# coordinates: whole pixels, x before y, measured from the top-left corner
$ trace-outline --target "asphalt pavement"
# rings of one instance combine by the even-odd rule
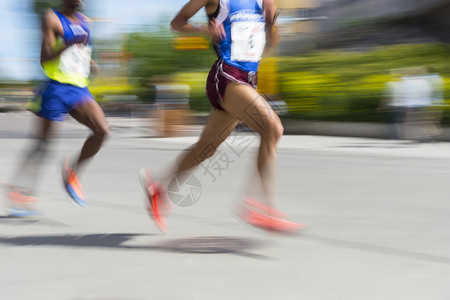
[[[185,137],[171,138],[155,138],[153,119],[109,117],[113,134],[104,147],[81,175],[85,196],[90,206],[87,210],[73,205],[61,187],[58,164],[65,156],[76,154],[89,132],[71,119],[60,125],[55,133],[49,156],[39,178],[40,216],[27,219],[11,218],[0,212],[0,299],[53,300],[239,299],[366,300],[450,300],[450,143],[414,143],[376,139],[317,136],[283,136],[279,146],[278,178],[280,206],[292,220],[308,224],[308,228],[297,235],[278,235],[259,230],[240,221],[231,212],[253,174],[258,138],[251,133],[233,134],[221,147],[215,157],[205,163],[171,191],[178,204],[169,219],[169,234],[160,234],[147,215],[137,174],[141,167],[149,168],[157,175],[162,174],[188,146],[195,142],[202,126],[189,127]],[[20,112],[0,114],[0,181],[7,181],[17,166],[22,153],[29,148],[35,119],[30,114]]]

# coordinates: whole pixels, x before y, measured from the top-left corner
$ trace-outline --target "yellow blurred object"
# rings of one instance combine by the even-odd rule
[[[264,57],[260,62],[258,73],[258,84],[257,88],[260,93],[265,94],[277,95],[279,92],[279,75],[278,71],[277,58],[273,57]]]
[[[133,59],[133,55],[131,52],[123,51],[103,51],[98,54],[96,61],[100,68],[99,72],[94,75],[89,89],[97,100],[105,100],[116,95],[129,95],[129,98],[134,98],[136,86],[130,84],[128,73],[129,68],[129,64]]]
[[[308,8],[315,8],[319,6],[320,6],[320,1],[314,0],[275,0],[275,2],[276,6],[281,8],[282,9],[289,9]]]
[[[193,37],[179,36],[174,38],[172,45],[175,49],[180,50],[205,50],[209,49],[210,46],[208,40],[202,37]]]

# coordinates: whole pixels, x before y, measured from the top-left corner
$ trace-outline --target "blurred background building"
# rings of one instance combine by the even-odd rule
[[[320,22],[327,18],[323,16],[314,15],[314,11],[318,9],[322,4],[320,0],[277,0],[276,4],[280,11],[278,25],[279,23],[279,32],[281,36],[280,55],[293,54],[308,51],[312,49],[314,45],[311,41],[314,36],[320,32]]]
[[[404,43],[433,42],[440,41],[449,42],[450,38],[447,33],[450,26],[450,0],[433,0],[429,1],[411,0],[276,0],[277,6],[281,8],[280,21],[280,32],[283,36],[281,54],[291,55],[316,49],[321,49],[369,46]]]

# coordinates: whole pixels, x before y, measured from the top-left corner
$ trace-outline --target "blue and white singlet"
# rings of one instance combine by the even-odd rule
[[[215,17],[217,22],[223,25],[226,36],[220,43],[215,45],[216,50],[221,59],[227,64],[231,65],[247,72],[257,72],[260,60],[265,47],[266,39],[265,19],[264,18],[262,0],[221,0],[218,9],[213,15],[209,16],[211,18]]]

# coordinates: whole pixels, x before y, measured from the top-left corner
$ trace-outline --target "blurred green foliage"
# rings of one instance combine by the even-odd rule
[[[297,57],[283,57],[279,59],[280,72],[305,71],[310,71],[320,73],[330,73],[330,70],[342,77],[350,79],[363,75],[377,74],[389,72],[389,70],[416,66],[434,66],[442,74],[450,74],[450,60],[450,46],[443,44],[401,44],[403,45],[388,46],[376,48],[372,51],[362,52],[338,51],[314,52],[308,55]]]
[[[185,84],[190,86],[190,107],[195,110],[200,111],[209,111],[212,107],[207,99],[205,90],[206,84],[206,80],[209,72],[194,72],[190,73],[186,72],[181,72],[174,75],[174,82]]]
[[[331,51],[310,54],[303,57],[285,57],[279,58],[280,82],[280,97],[287,102],[290,112],[288,117],[304,119],[348,121],[385,121],[385,116],[376,111],[383,96],[385,83],[392,80],[391,71],[393,70],[421,66],[432,66],[448,81],[450,77],[450,47],[442,44],[422,44],[420,45],[400,45],[384,47],[367,52],[353,52]],[[445,98],[450,99],[450,86],[446,85]],[[444,113],[450,117],[450,109]],[[445,117],[445,122],[450,118]]]
[[[418,45],[400,45],[377,48],[367,52],[335,51],[317,52],[302,56],[278,58],[280,93],[279,97],[287,102],[289,109],[288,117],[313,120],[358,121],[386,121],[385,116],[376,110],[382,100],[386,82],[392,80],[392,70],[423,66],[431,66],[450,82],[450,47],[443,44],[420,44]],[[188,84],[191,88],[191,107],[196,110],[206,111],[211,109],[205,94],[205,85],[207,73],[215,58],[213,50],[181,51],[172,48],[173,35],[168,32],[141,32],[130,34],[125,48],[134,54],[131,66],[132,82],[136,83],[143,90],[150,85],[162,83]],[[450,99],[450,86],[446,85],[445,98]],[[445,121],[450,121],[450,109],[445,112]]]
[[[289,109],[288,117],[314,120],[359,121],[385,121],[385,115],[376,111],[382,99],[386,82],[392,80],[392,70],[421,66],[432,66],[450,82],[450,47],[442,44],[424,44],[422,45],[399,45],[379,48],[371,51],[363,52],[336,51],[318,52],[299,57],[278,57],[280,92],[280,98],[287,102]],[[137,84],[143,100],[149,98],[144,96],[150,85],[163,83],[186,84],[191,87],[190,104],[194,110],[207,111],[211,108],[205,94],[205,84],[208,71],[215,58],[214,52],[210,50],[182,51],[172,48],[173,36],[170,32],[136,32],[129,36],[126,45],[126,50],[133,53],[133,61],[130,66],[131,82]],[[448,84],[445,93],[446,99],[450,99],[450,88]],[[444,116],[450,116],[450,110],[447,111]],[[450,117],[444,118],[450,122]]]
[[[184,51],[176,50],[173,46],[175,35],[168,31],[161,30],[158,32],[142,32],[132,33],[128,38],[126,44],[126,51],[133,53],[133,60],[130,65],[130,83],[139,87],[141,92],[138,96],[144,101],[151,101],[154,96],[153,85],[164,83],[181,84],[186,84],[190,86],[190,107],[195,110],[202,111],[210,110],[210,105],[206,97],[205,91],[206,75],[216,58],[213,49]]]
[[[63,0],[33,0],[32,3],[34,12],[38,15],[40,16],[44,13],[43,12],[50,8],[58,8],[58,10],[61,6],[62,8]]]
[[[215,55],[211,49],[203,50],[196,50],[182,51],[174,49],[172,45],[174,36],[168,32],[137,32],[129,35],[126,45],[126,50],[133,54],[133,61],[130,66],[130,70],[132,75],[132,79],[142,85],[146,85],[154,80],[158,80],[158,77],[170,75],[180,72],[203,72],[209,69],[215,59]]]

